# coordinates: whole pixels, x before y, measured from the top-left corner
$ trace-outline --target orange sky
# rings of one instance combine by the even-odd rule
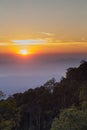
[[[22,50],[27,50],[28,52],[35,53],[71,53],[87,53],[87,1],[85,0],[71,0],[73,1],[67,0],[13,0],[15,1],[9,0],[1,0],[0,3],[0,53],[15,53],[15,54],[21,51]]]
[[[35,39],[37,40],[33,39],[36,41],[30,40],[31,43],[26,43],[26,40],[23,40],[23,42],[19,40],[20,42],[21,43],[17,43],[17,44],[13,42],[9,43],[1,43],[0,46],[0,53],[12,53],[16,54],[20,52],[22,50],[27,50],[29,54],[42,53],[86,53],[87,51],[87,43],[85,42],[59,42],[53,43],[53,40],[50,44],[48,40],[42,39],[41,41],[38,39],[39,40]],[[43,43],[38,43],[38,42],[42,42]],[[33,43],[34,42],[36,43]]]

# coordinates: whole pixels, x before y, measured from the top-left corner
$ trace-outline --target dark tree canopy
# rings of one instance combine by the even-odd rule
[[[17,93],[5,100],[1,100],[0,103],[0,130],[50,130],[52,125],[52,130],[56,130],[54,127],[53,122],[55,118],[57,120],[55,125],[59,125],[57,124],[62,122],[60,122],[61,116],[60,111],[63,110],[64,110],[62,114],[63,115],[62,118],[65,119],[67,118],[67,120],[66,124],[63,124],[64,127],[65,125],[68,129],[65,130],[72,130],[74,129],[69,129],[69,120],[70,121],[68,117],[68,113],[74,118],[72,119],[76,119],[76,115],[77,113],[78,121],[77,120],[78,124],[80,120],[85,120],[84,124],[86,121],[86,116],[84,115],[84,111],[86,111],[87,107],[87,62],[85,61],[83,62],[81,62],[80,66],[76,68],[72,68],[72,67],[67,70],[66,77],[62,78],[60,82],[58,82],[53,78],[45,83],[45,84],[41,86],[34,89],[30,89],[26,91],[23,93]],[[85,130],[87,129],[86,125],[85,125],[83,130]],[[4,93],[0,92],[1,97],[4,95],[2,94]],[[72,109],[72,105],[73,107],[74,105],[76,109]],[[82,117],[81,113],[83,113],[84,117]],[[68,109],[66,108],[71,108],[71,109],[66,110]],[[78,126],[79,130],[81,129]],[[68,122],[68,126],[66,126],[67,124]],[[71,112],[72,110],[72,114]],[[60,118],[59,116],[60,114]]]
[[[52,124],[52,126],[51,130],[86,130],[87,128],[87,111],[78,110],[75,108],[69,108],[71,109],[66,109],[61,112],[59,116],[59,118],[55,118]]]

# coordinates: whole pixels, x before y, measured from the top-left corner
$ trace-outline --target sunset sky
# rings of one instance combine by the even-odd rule
[[[86,53],[87,51],[87,0],[0,0],[0,53],[19,53],[25,51],[29,53],[69,53]]]
[[[48,80],[54,77],[58,82],[62,76],[65,76],[66,68],[79,66],[81,60],[87,60],[87,0],[0,0],[0,89],[7,94],[12,94],[18,92],[22,92],[30,88],[34,88],[43,84]]]

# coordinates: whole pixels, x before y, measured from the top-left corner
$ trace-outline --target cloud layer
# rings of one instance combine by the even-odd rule
[[[35,45],[40,44],[44,44],[48,41],[41,39],[30,39],[28,40],[12,40],[13,44],[16,45]]]

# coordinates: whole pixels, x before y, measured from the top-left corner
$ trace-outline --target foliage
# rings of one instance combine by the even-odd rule
[[[13,130],[11,129],[15,128],[13,129],[18,128],[20,119],[20,112],[16,105],[16,103],[13,99],[9,98],[8,100],[4,101],[0,101],[0,130]]]
[[[0,99],[4,97],[5,97],[5,95],[1,90],[0,92]]]
[[[75,130],[76,128],[80,130],[80,127],[75,124],[79,124],[79,121],[82,127],[82,129],[84,124],[84,129],[81,130],[83,130],[87,129],[86,125],[85,124],[87,120],[86,121],[87,98],[87,63],[86,61],[82,61],[79,67],[75,68],[70,68],[67,70],[66,77],[62,78],[60,82],[55,82],[57,81],[53,78],[45,83],[45,84],[41,86],[34,89],[30,89],[26,91],[23,93],[17,93],[5,100],[0,100],[0,130],[50,130],[52,124],[52,129],[56,130],[55,126],[59,127],[58,123],[62,127],[68,128],[65,130]],[[72,125],[72,121],[74,125],[72,129],[69,129],[70,125]],[[73,106],[74,104],[75,108],[71,108],[69,107]],[[3,95],[2,91],[1,93],[1,97]],[[61,109],[63,112],[60,113]],[[67,109],[67,108],[69,108],[71,109]],[[55,120],[55,121],[52,120],[56,119]]]
[[[87,130],[87,111],[84,111],[78,110],[75,108],[71,108],[64,110],[60,113],[59,118],[55,118],[53,122],[51,130]]]

